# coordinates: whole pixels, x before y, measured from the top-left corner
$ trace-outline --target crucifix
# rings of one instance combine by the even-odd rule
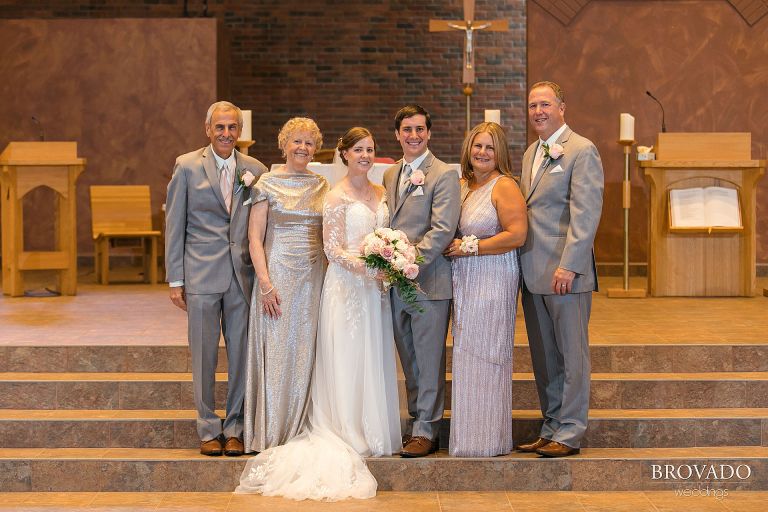
[[[470,106],[473,90],[472,86],[475,82],[475,72],[474,57],[475,51],[474,32],[483,30],[503,32],[508,31],[508,20],[503,19],[488,21],[480,21],[474,20],[475,0],[463,0],[464,22],[445,20],[429,20],[429,32],[439,32],[457,30],[465,31],[465,49],[463,53],[463,68],[462,79],[463,87],[462,91],[466,98],[466,131],[469,132],[471,128]]]

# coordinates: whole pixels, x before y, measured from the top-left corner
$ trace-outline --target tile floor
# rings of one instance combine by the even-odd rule
[[[186,512],[287,511],[323,511],[354,512],[362,511],[415,512],[488,512],[503,511],[526,512],[548,512],[562,510],[573,512],[600,512],[604,511],[651,512],[675,511],[764,512],[768,503],[768,492],[727,491],[720,489],[721,496],[677,496],[674,491],[644,492],[381,492],[371,500],[348,500],[333,503],[299,502],[279,498],[223,493],[0,493],[0,511],[24,512],[29,511],[130,511],[134,512],[182,510]]]
[[[77,296],[40,298],[30,297],[12,298],[0,295],[0,345],[186,345],[186,315],[169,302],[166,285],[122,284],[103,286],[85,282],[80,284]],[[712,344],[751,343],[762,344],[768,342],[768,298],[761,295],[748,298],[674,298],[608,299],[604,292],[595,294],[590,325],[590,342],[594,345],[619,344]],[[527,345],[521,307],[519,310],[515,344]],[[621,278],[606,278],[601,281],[602,290],[621,285]],[[768,287],[768,278],[759,278],[759,288]]]

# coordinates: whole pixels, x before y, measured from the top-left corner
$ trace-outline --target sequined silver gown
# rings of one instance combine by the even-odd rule
[[[375,211],[365,204],[350,197],[338,186],[326,196],[323,224],[324,247],[329,263],[322,294],[316,356],[308,420],[300,433],[284,445],[271,448],[248,460],[235,493],[260,493],[267,496],[281,496],[297,500],[309,499],[332,501],[348,498],[370,498],[376,495],[377,483],[362,457],[389,455],[401,449],[401,439],[395,351],[389,296],[359,257],[361,241],[375,229],[388,224],[389,214],[383,196]]]
[[[503,254],[455,258],[452,262],[453,290],[454,295],[453,314],[452,405],[449,453],[454,456],[464,457],[493,456],[509,453],[513,449],[512,428],[512,355],[520,272],[518,251],[514,250]],[[492,188],[500,178],[496,178],[475,191],[469,192],[466,182],[461,185],[463,201],[459,226],[460,236],[474,235],[481,239],[490,237],[501,231],[496,211],[491,201]]]
[[[329,187],[324,177],[314,174],[268,172],[254,185],[253,202],[268,201],[269,207],[264,246],[270,278],[281,299],[282,316],[274,320],[264,313],[258,286],[254,286],[249,323],[244,414],[244,440],[246,451],[262,451],[270,447],[283,444],[297,434],[306,417],[315,352],[319,306],[325,267],[322,240],[322,211],[324,199]]]

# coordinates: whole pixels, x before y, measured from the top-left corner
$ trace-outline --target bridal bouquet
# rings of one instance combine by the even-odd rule
[[[420,290],[415,280],[419,272],[419,268],[417,264],[423,262],[423,256],[417,256],[415,247],[409,242],[406,234],[401,231],[388,228],[379,228],[367,235],[364,239],[361,246],[362,259],[369,268],[381,271],[385,274],[385,286],[394,286],[398,288],[402,300],[409,305],[414,305],[416,301],[416,294]]]

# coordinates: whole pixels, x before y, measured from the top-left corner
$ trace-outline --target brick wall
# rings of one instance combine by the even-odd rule
[[[349,127],[360,124],[371,128],[378,137],[382,155],[398,158],[400,149],[393,137],[392,119],[397,108],[408,102],[418,102],[431,111],[434,120],[432,146],[436,154],[449,161],[457,161],[465,127],[464,98],[460,93],[462,33],[428,33],[428,19],[460,19],[462,11],[462,0],[361,0],[345,2],[330,0],[210,0],[207,12],[219,19],[227,42],[226,62],[228,69],[223,82],[230,88],[229,98],[244,109],[254,110],[254,140],[250,153],[268,163],[280,160],[275,136],[283,122],[293,115],[308,115],[318,120],[328,148]],[[515,160],[520,161],[526,138],[525,103],[526,55],[526,6],[524,0],[477,0],[476,18],[509,18],[510,33],[482,33],[477,36],[477,82],[473,105],[472,124],[482,121],[483,109],[501,109]],[[0,18],[52,18],[177,17],[183,14],[182,0],[85,0],[24,0],[0,4]],[[189,10],[192,15],[202,14],[203,1],[189,0]],[[190,149],[201,141],[190,141]]]

